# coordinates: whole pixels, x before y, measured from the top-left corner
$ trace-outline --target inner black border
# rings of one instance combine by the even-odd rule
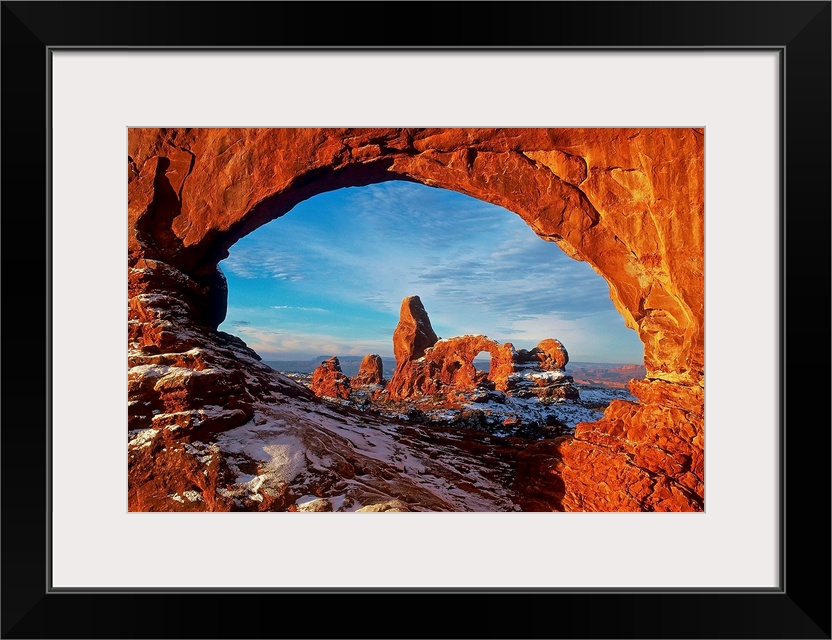
[[[0,435],[2,538],[0,542],[0,632],[3,638],[228,638],[297,636],[296,620],[314,637],[830,638],[830,426],[826,400],[829,396],[830,96],[830,2],[749,2],[4,2],[0,14],[2,104],[2,297],[6,311],[2,325],[2,429]],[[219,48],[441,49],[556,49],[685,50],[768,49],[781,52],[781,341],[769,348],[778,352],[782,369],[781,386],[781,589],[770,590],[493,590],[246,590],[154,590],[59,592],[48,589],[49,480],[48,440],[50,383],[50,169],[48,88],[50,51],[60,49],[186,48],[204,50]],[[188,553],[186,540],[158,540],[157,551],[175,561]],[[576,541],[574,549],[558,549],[540,540],[540,553],[592,553]],[[672,562],[695,563],[702,549],[681,549]],[[787,325],[788,290],[803,292],[809,280],[813,294],[792,295],[792,323]],[[753,467],[746,469],[748,492],[757,491]],[[512,561],[505,547],[487,563]],[[786,404],[788,373],[792,373],[792,401]]]

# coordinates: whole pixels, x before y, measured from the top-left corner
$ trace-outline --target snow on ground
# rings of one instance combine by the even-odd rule
[[[279,492],[283,485],[290,484],[306,467],[305,447],[299,439],[285,433],[285,429],[281,429],[282,421],[262,421],[259,425],[253,420],[241,426],[221,433],[216,436],[215,444],[225,453],[229,468],[236,475],[237,491],[231,491],[235,495],[249,494],[246,496],[257,501],[260,488]],[[241,470],[240,466],[252,461],[256,464],[256,474]]]
[[[296,501],[297,505],[321,498],[328,500],[332,511],[353,511],[388,499],[402,499],[414,510],[499,511],[516,510],[509,491],[499,479],[492,460],[471,459],[471,454],[446,444],[442,450],[420,438],[402,433],[401,425],[376,416],[344,415],[325,405],[284,404],[258,406],[254,418],[240,427],[218,434],[215,441],[235,477],[235,485],[220,490],[220,494],[240,500],[263,500],[262,493],[273,495],[288,485],[303,496]],[[365,470],[360,474],[343,474],[338,471],[346,462]],[[322,486],[320,478],[328,479]]]
[[[571,432],[579,422],[592,422],[602,418],[604,410],[612,400],[619,399],[635,402],[638,400],[626,390],[575,385],[579,390],[580,400],[560,399],[544,401],[535,396],[525,398],[491,392],[474,392],[468,395],[469,401],[462,404],[462,409],[432,408],[428,403],[414,403],[414,407],[422,411],[425,417],[433,422],[449,424],[458,419],[463,411],[481,411],[490,424],[496,428],[490,432],[494,435],[502,437],[517,435],[518,426],[501,426],[506,420],[517,425],[518,419],[521,425],[546,425],[555,422],[565,426]],[[393,411],[382,411],[383,416],[408,420],[407,411],[401,409]],[[341,404],[349,404],[346,400]]]
[[[462,410],[490,412],[495,426],[489,434],[476,434],[449,427],[460,411],[445,409],[424,412],[438,424],[427,425],[388,418],[406,418],[403,411],[391,416],[370,412],[363,413],[345,412],[339,403],[298,402],[274,392],[275,401],[257,403],[254,417],[244,425],[215,435],[212,442],[184,444],[188,452],[207,464],[213,455],[221,453],[233,477],[233,483],[217,490],[243,506],[246,499],[261,503],[266,495],[276,495],[289,486],[298,506],[319,509],[324,506],[315,500],[326,500],[333,511],[354,511],[390,500],[402,500],[414,511],[448,510],[490,512],[519,510],[510,488],[514,470],[497,452],[508,444],[501,438],[517,434],[501,424],[507,417],[544,424],[551,416],[571,430],[579,422],[600,419],[604,407],[615,398],[636,401],[627,391],[577,385],[582,399],[542,402],[537,398],[505,397],[505,402],[498,402],[488,393],[464,405]],[[157,383],[167,376],[182,375],[178,367],[152,364],[133,367],[130,373],[153,377]],[[152,428],[129,432],[130,447],[150,446],[161,430]],[[169,499],[184,503],[200,500],[194,492],[171,495]],[[220,406],[203,408],[207,416],[224,411]],[[355,475],[341,471],[346,463],[355,467]],[[472,438],[477,439],[477,449],[463,446]]]
[[[207,420],[222,418],[239,414],[240,410],[224,408],[218,405],[208,405],[199,409],[191,409],[183,411],[170,413],[162,413],[158,410],[152,410],[153,417],[151,423],[154,425],[162,425],[169,423],[165,428],[171,431],[179,429],[178,419],[183,418],[189,418],[192,426],[197,427]]]
[[[576,384],[580,395],[579,400],[563,399],[551,402],[543,402],[535,397],[527,398],[507,397],[504,405],[491,401],[486,405],[488,409],[497,415],[504,414],[515,414],[524,421],[545,423],[550,416],[572,429],[580,422],[592,422],[601,418],[606,407],[613,399],[621,399],[634,402],[638,400],[625,390],[601,388],[586,388]],[[470,404],[470,408],[486,408],[476,404]]]
[[[626,390],[607,387],[592,387],[575,384],[579,389],[582,404],[602,404],[607,405],[614,400],[618,399],[635,402],[639,401]]]
[[[149,429],[137,430],[131,431],[127,434],[133,437],[128,442],[129,447],[143,448],[151,445],[153,440],[160,432],[158,429],[150,428]]]
[[[181,305],[181,301],[177,297],[169,295],[157,293],[142,293],[134,296],[134,298],[142,302],[146,306],[157,306],[160,304],[174,304]]]

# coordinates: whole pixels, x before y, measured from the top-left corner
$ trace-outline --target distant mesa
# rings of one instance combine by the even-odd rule
[[[583,363],[577,362],[572,365],[573,376],[578,384],[582,385],[595,386],[599,385],[611,388],[628,389],[631,380],[646,377],[646,370],[644,365],[633,364],[615,365],[606,365],[595,363]]]
[[[397,367],[382,393],[389,399],[399,401],[431,396],[454,398],[472,392],[494,392],[522,398],[536,397],[543,401],[580,398],[572,377],[563,371],[570,358],[562,342],[552,338],[543,339],[531,350],[516,350],[511,343],[500,344],[485,335],[466,335],[444,339],[438,338],[431,326],[430,318],[418,296],[408,296],[402,301],[399,322],[393,334],[393,344]],[[351,389],[385,384],[382,375],[382,358],[376,354],[368,354],[363,360],[358,374],[351,379],[343,375],[337,358],[328,358],[314,371],[311,388],[316,395],[349,400]],[[489,372],[477,370],[473,360],[482,352],[489,352],[491,359]]]

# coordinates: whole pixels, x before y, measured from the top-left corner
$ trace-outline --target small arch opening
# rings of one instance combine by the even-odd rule
[[[487,377],[491,372],[492,359],[490,351],[482,350],[475,355],[472,361],[476,371],[484,373]]]

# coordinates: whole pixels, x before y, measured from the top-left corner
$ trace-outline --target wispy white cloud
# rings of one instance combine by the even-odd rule
[[[271,251],[266,247],[255,245],[244,245],[229,255],[229,257],[221,263],[221,267],[226,274],[231,274],[244,279],[253,279],[272,278],[281,280],[296,281],[303,279],[302,269],[296,257],[279,252]]]
[[[363,356],[369,353],[392,354],[391,342],[382,338],[376,339],[348,340],[340,336],[311,332],[274,330],[268,327],[244,326],[237,329],[234,333],[266,360],[274,360],[291,359],[304,360],[320,355],[348,355]]]
[[[432,252],[467,246],[466,232],[472,232],[476,235],[499,230],[503,219],[513,214],[493,205],[457,194],[416,184],[392,182],[374,185],[370,188],[354,190],[347,197],[361,224],[374,229],[392,239],[401,241],[400,248],[426,250]],[[471,247],[475,246],[475,242],[470,240]]]

